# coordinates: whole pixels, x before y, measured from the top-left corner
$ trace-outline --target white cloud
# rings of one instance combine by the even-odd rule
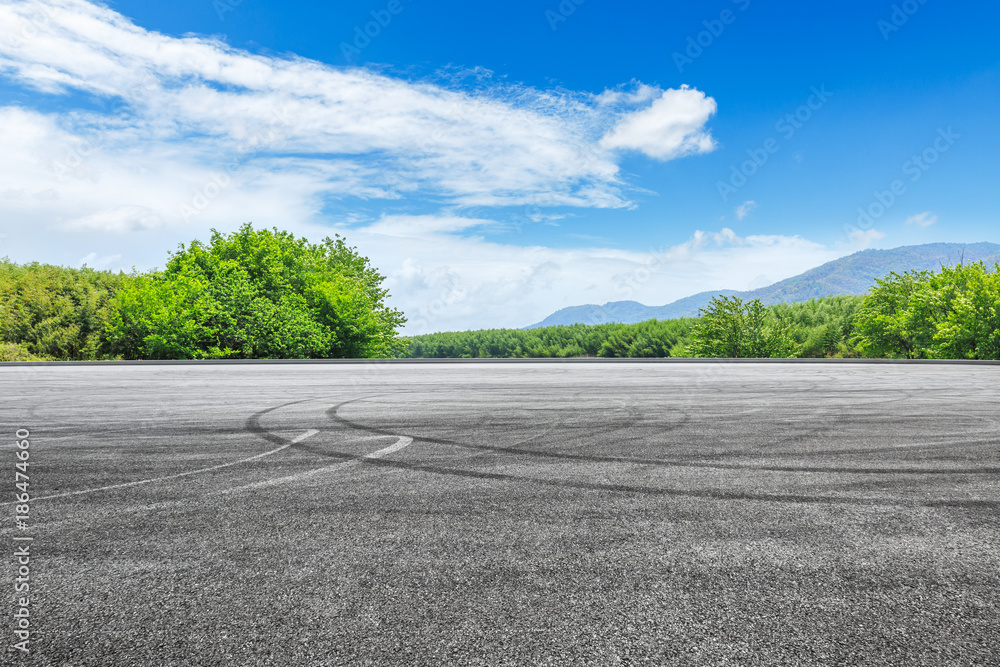
[[[366,233],[402,239],[411,238],[424,238],[430,235],[459,232],[479,227],[497,227],[497,223],[491,220],[467,218],[455,216],[424,215],[420,216],[406,215],[392,215],[383,217],[376,222],[363,228]]]
[[[640,82],[633,82],[634,86],[620,86],[612,90],[606,90],[595,98],[601,104],[611,106],[625,104],[640,104],[654,101],[661,93],[660,89],[654,86],[645,85]]]
[[[689,242],[693,247],[700,248],[705,246],[710,242],[719,247],[726,245],[743,245],[746,241],[741,238],[730,228],[724,228],[718,232],[706,232],[699,230],[696,231]]]
[[[708,120],[716,111],[717,105],[714,99],[697,90],[682,85],[682,89],[665,90],[650,106],[627,115],[601,140],[600,145],[607,149],[628,149],[638,151],[656,160],[671,160],[685,155],[708,152],[714,149],[716,145],[710,134],[703,129]]]
[[[487,206],[521,204],[544,206],[621,207],[629,205],[613,149],[634,147],[662,160],[708,149],[714,144],[704,125],[716,102],[695,89],[667,90],[636,83],[597,95],[514,86],[465,91],[429,82],[413,82],[358,68],[338,68],[299,58],[255,55],[202,36],[176,38],[142,29],[112,10],[82,0],[28,1],[0,4],[0,73],[22,84],[52,93],[82,91],[124,104],[114,115],[82,114],[43,118],[74,137],[99,133],[102,153],[151,161],[176,148],[176,159],[215,172],[237,161],[255,166],[282,155],[288,170],[298,166],[308,171],[317,196],[393,197],[424,193],[463,205]]]
[[[904,222],[908,225],[917,225],[921,227],[928,227],[934,224],[938,221],[938,216],[928,211],[910,217]]]
[[[749,213],[749,212],[758,207],[757,201],[752,200],[748,200],[736,208],[735,212],[738,219],[743,220]]]
[[[703,290],[745,287],[748,276],[767,274],[771,282],[793,276],[846,253],[844,249],[829,248],[795,236],[737,236],[732,230],[698,231],[685,242],[642,252],[603,248],[558,249],[539,246],[524,247],[492,242],[477,237],[463,237],[444,231],[460,224],[470,228],[488,224],[486,220],[457,220],[446,217],[439,223],[429,222],[430,215],[411,221],[405,216],[388,216],[368,225],[343,230],[374,262],[386,272],[393,305],[408,314],[407,333],[494,327],[522,327],[541,320],[559,308],[587,303],[603,304],[609,301],[636,300],[649,305],[661,305]],[[402,238],[398,231],[412,228],[425,231]]]

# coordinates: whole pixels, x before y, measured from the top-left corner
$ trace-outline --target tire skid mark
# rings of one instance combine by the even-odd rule
[[[225,495],[231,493],[253,489],[264,488],[302,480],[320,474],[354,466],[366,461],[376,460],[405,448],[413,442],[413,438],[406,436],[396,436],[397,441],[389,446],[354,459],[282,477],[269,479],[211,492],[203,495],[208,496]],[[289,445],[294,447],[303,441],[298,439]],[[314,454],[314,450],[301,448]]]
[[[279,445],[279,447],[247,458],[189,471],[163,476],[93,488],[35,497],[31,498],[31,502],[94,493],[131,487],[189,476],[231,467],[261,459],[280,452],[318,433],[318,429],[311,429],[289,441],[269,433],[265,440]],[[250,418],[259,429],[259,418],[265,414],[290,405],[306,402],[313,399],[304,399],[272,407],[257,413]],[[1,506],[17,503],[13,502],[0,503]]]
[[[377,459],[404,448],[413,442],[410,438],[403,436],[390,446],[363,456],[358,460],[333,464],[283,477],[249,483],[199,494],[199,499],[229,495],[229,494],[274,486],[307,478],[323,473],[328,473],[359,464],[368,459]],[[134,505],[124,508],[115,509],[112,515],[116,517],[126,513],[135,513],[147,511],[158,511],[190,506],[190,498],[180,498],[174,500],[162,501],[148,504]],[[36,524],[36,528],[50,529],[69,524],[94,523],[95,517],[89,516]],[[305,438],[296,438],[290,445],[294,447]]]
[[[230,467],[267,457],[289,448],[294,444],[314,435],[320,431],[312,429],[297,437],[288,443],[275,449],[252,456],[247,458],[199,469],[158,477],[88,489],[36,497],[31,498],[32,502],[37,501],[99,492],[142,485],[160,481],[169,480],[212,471]],[[5,505],[14,503],[1,503]]]
[[[805,504],[904,507],[925,507],[991,509],[1000,509],[1000,501],[978,499],[958,500],[945,499],[921,501],[911,501],[877,498],[850,498],[834,496],[819,496],[800,494],[769,494],[722,491],[672,489],[648,486],[555,480],[495,472],[466,470],[386,459],[371,459],[341,452],[327,451],[299,443],[296,447],[326,457],[364,462],[368,465],[425,472],[442,475],[507,482],[528,482],[548,486],[586,490],[675,497],[700,498],[725,501],[786,502]],[[337,411],[345,405],[375,397],[364,397],[343,402],[330,408],[327,412],[332,419],[348,427],[384,436],[399,436],[374,427],[354,423],[340,416]],[[468,448],[540,455],[545,454],[521,450],[471,445],[441,439],[410,436],[413,440]],[[555,455],[554,458],[584,458],[580,455]],[[607,461],[607,457],[597,457],[596,461]]]
[[[530,450],[513,447],[504,447],[472,444],[449,439],[410,435],[416,440],[474,450],[547,458],[584,461],[598,463],[621,463],[647,465],[661,467],[682,467],[779,472],[828,473],[847,474],[903,474],[926,475],[967,474],[1000,474],[1000,468],[968,468],[944,470],[929,470],[921,468],[851,468],[845,467],[759,466],[724,463],[707,463],[688,460],[662,460],[633,457],[623,457],[575,454]],[[330,408],[327,412],[335,421],[352,428],[384,436],[399,436],[391,431],[354,422],[340,415],[339,410],[346,405],[371,398],[366,397],[346,401]]]
[[[299,448],[321,456],[359,462],[375,466],[416,471],[458,477],[522,483],[527,482],[548,486],[586,490],[675,497],[702,498],[716,500],[752,501],[765,502],[790,502],[804,504],[880,506],[891,507],[907,506],[920,507],[947,507],[989,509],[1000,509],[1000,502],[979,499],[911,501],[876,498],[852,498],[832,496],[813,496],[801,494],[757,494],[723,491],[687,490],[619,484],[606,484],[555,480],[493,472],[465,470],[385,459],[373,459],[341,452],[326,451],[300,444]],[[421,437],[413,441],[422,441]]]
[[[245,430],[269,442],[280,445],[290,444],[285,439],[264,429],[260,423],[260,419],[265,415],[280,409],[291,406],[312,401],[318,399],[308,398],[284,403],[265,409],[253,414],[248,418],[245,426]]]

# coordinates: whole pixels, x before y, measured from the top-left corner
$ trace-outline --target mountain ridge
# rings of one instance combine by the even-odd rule
[[[868,249],[831,261],[800,274],[765,287],[752,290],[717,290],[701,292],[661,306],[649,306],[633,301],[608,302],[603,305],[588,304],[563,308],[524,329],[573,324],[599,324],[616,322],[631,324],[653,319],[673,319],[697,315],[715,296],[722,295],[751,299],[758,298],[766,305],[784,302],[806,301],[812,298],[842,294],[864,294],[877,280],[892,272],[929,270],[962,262],[1000,262],[1000,244],[982,242],[973,244],[939,243],[899,247],[885,250]]]

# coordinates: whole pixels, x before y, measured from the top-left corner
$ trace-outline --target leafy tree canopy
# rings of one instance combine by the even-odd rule
[[[866,357],[910,358],[1000,359],[1000,264],[991,272],[983,262],[941,268],[939,272],[930,271],[894,273],[879,281],[865,297],[856,319],[856,345]]]
[[[587,356],[632,358],[647,357],[689,357],[695,354],[693,333],[701,321],[695,317],[669,320],[650,320],[634,324],[615,323],[595,325],[574,324],[528,329],[502,329],[426,334],[409,338],[408,357],[428,358],[539,357],[546,358]],[[860,355],[852,345],[854,315],[860,307],[862,298],[854,296],[833,296],[792,304],[777,304],[766,308],[764,318],[767,327],[787,331],[791,344],[786,340],[782,351],[810,357],[855,357]],[[761,306],[753,306],[759,319]],[[726,331],[723,327],[715,330],[721,334]]]
[[[402,313],[385,306],[384,277],[339,236],[315,245],[280,230],[254,230],[249,223],[228,236],[214,230],[208,245],[196,240],[171,255],[164,272],[135,277],[121,288],[112,302],[106,325],[109,354],[126,358],[151,359],[240,358],[363,358],[392,356],[402,351],[396,329],[406,321]]]
[[[863,298],[859,296],[842,295],[824,297],[791,304],[783,303],[773,305],[768,308],[775,316],[788,322],[790,327],[789,332],[796,346],[798,357],[807,358],[856,357],[861,356],[853,344],[855,316],[861,306]]]

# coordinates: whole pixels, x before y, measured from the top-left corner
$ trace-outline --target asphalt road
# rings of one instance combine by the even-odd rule
[[[820,364],[523,364],[231,365],[0,367],[3,441],[0,452],[6,574],[3,631],[11,665],[998,665],[1000,649],[1000,366]],[[16,649],[18,549],[30,544],[30,655]],[[29,430],[30,510],[24,531],[15,529],[16,429]]]

